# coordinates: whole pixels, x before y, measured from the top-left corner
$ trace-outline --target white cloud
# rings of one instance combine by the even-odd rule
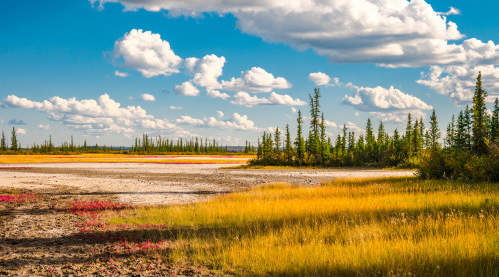
[[[202,119],[193,118],[193,117],[185,115],[175,121],[180,124],[193,125],[203,127],[211,127],[223,129],[227,129],[246,130],[254,131],[259,130],[253,121],[248,119],[248,115],[241,115],[238,113],[234,113],[230,120],[221,120],[214,117],[210,117]],[[220,114],[217,115],[220,116]]]
[[[327,120],[324,120],[324,124],[326,127],[337,128],[337,124],[335,122]]]
[[[353,131],[357,133],[361,133],[365,131],[364,130],[356,124],[353,122],[349,121],[345,124],[348,129]]]
[[[199,93],[199,89],[194,86],[191,82],[187,81],[180,85],[176,85],[174,90],[181,94],[187,96],[197,96]]]
[[[180,106],[174,106],[172,105],[168,107],[170,108],[168,109],[173,110],[181,110],[184,108]]]
[[[131,31],[125,34],[122,38],[115,42],[114,50],[115,56],[122,57],[126,66],[138,71],[144,76],[148,78],[161,75],[167,76],[179,72],[178,67],[181,65],[182,59],[173,52],[168,41],[162,39],[159,34],[155,34],[150,31],[144,31],[140,29],[132,29]]]
[[[294,107],[291,107],[291,111],[292,113],[296,113],[297,111],[298,110]]]
[[[277,105],[298,106],[302,106],[306,104],[305,102],[299,99],[294,99],[288,95],[283,95],[273,92],[267,97],[263,97],[253,96],[246,92],[240,91],[234,95],[234,97],[231,103],[236,105],[240,105],[248,107],[251,107],[259,105]]]
[[[194,58],[186,58],[185,65],[189,71],[193,74],[192,82],[195,84],[208,89],[221,89],[218,79],[222,74],[224,65],[226,61],[225,57],[219,57],[213,54],[204,56],[202,59]]]
[[[48,124],[39,124],[38,127],[40,129],[48,130],[50,127],[50,125]]]
[[[56,96],[40,102],[18,97],[15,95],[8,95],[4,102],[7,106],[28,109],[32,109],[47,113],[49,119],[62,122],[65,125],[71,128],[81,130],[90,133],[118,133],[127,134],[132,133],[137,129],[144,129],[161,130],[177,134],[183,134],[187,133],[166,119],[159,119],[147,113],[144,109],[139,106],[133,106],[121,107],[121,104],[112,99],[108,94],[102,94],[97,100],[91,99],[78,100],[75,98],[63,98]]]
[[[204,1],[190,0],[146,0],[142,1],[130,0],[90,0],[102,4],[108,2],[121,2],[127,10],[136,10],[142,8],[152,11],[168,10],[170,15],[197,16],[205,12],[221,14],[231,13],[238,19],[237,25],[244,32],[262,37],[266,41],[286,43],[300,49],[312,49],[322,55],[326,55],[334,62],[371,62],[391,66],[420,66],[432,64],[449,64],[463,59],[463,50],[460,45],[447,43],[448,41],[461,39],[463,35],[459,32],[456,24],[448,19],[444,14],[456,14],[456,10],[452,9],[447,13],[439,13],[423,0],[352,0],[348,1],[332,0],[311,1],[307,0],[281,1],[276,0],[262,1],[245,0],[239,1],[230,1],[208,0]]]
[[[424,110],[431,110],[433,107],[416,97],[405,93],[391,86],[388,89],[380,86],[374,87],[359,87],[350,83],[345,86],[357,90],[353,96],[345,95],[343,101],[344,104],[350,105],[359,110],[367,112],[376,117],[386,121],[401,122],[406,117],[407,113],[418,114],[416,115],[424,116]]]
[[[445,66],[431,66],[428,73],[424,73],[421,78],[417,83],[428,87],[443,95],[447,95],[454,101],[461,104],[471,102],[472,100],[476,78],[479,72],[482,72],[482,80],[484,89],[488,91],[489,95],[489,101],[499,96],[499,67],[496,65],[499,64],[499,46],[490,41],[486,43],[475,39],[471,39],[463,41],[463,46],[466,51],[466,62],[457,64]]]
[[[231,120],[227,120],[225,121],[216,119],[215,117],[209,117],[207,120],[206,124],[209,126],[213,127],[217,127],[227,129],[248,130],[252,130],[254,131],[259,130],[258,129],[255,124],[252,120],[249,120],[247,115],[241,115],[238,113],[233,113],[232,118]]]
[[[221,92],[217,90],[207,90],[207,95],[213,98],[219,98],[225,100],[227,100],[231,96],[226,93]]]
[[[285,78],[281,77],[276,77],[272,74],[259,67],[253,67],[249,70],[241,72],[241,77],[237,78],[233,78],[229,81],[222,81],[222,88],[226,90],[237,91],[246,91],[258,93],[261,92],[270,92],[274,89],[287,89],[291,87],[291,85]]]
[[[313,72],[315,73],[310,73],[308,77],[314,84],[318,86],[322,86],[329,85],[329,84],[331,80],[330,76],[324,73],[320,72]]]
[[[204,121],[200,119],[197,119],[187,115],[182,115],[181,117],[175,120],[175,122],[180,124],[195,125],[203,125],[204,123]]]
[[[217,115],[219,118],[223,118],[224,116],[224,112],[219,110],[218,112],[217,110]]]
[[[115,76],[123,78],[128,77],[128,73],[124,72],[121,72],[117,70],[115,70],[114,73]]]
[[[453,15],[459,15],[461,11],[456,8],[451,6],[449,9],[449,11],[445,12],[438,12],[437,14],[446,16]]]
[[[156,100],[155,96],[150,94],[145,93],[141,95],[141,99],[144,101],[154,102]]]
[[[26,135],[27,133],[27,131],[25,129],[21,128],[17,128],[16,130],[16,134],[21,135]]]

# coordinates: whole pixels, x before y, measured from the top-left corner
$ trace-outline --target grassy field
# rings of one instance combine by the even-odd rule
[[[382,275],[407,276],[411,275],[464,276],[495,276],[499,270],[499,184],[470,184],[440,181],[423,181],[412,178],[391,178],[389,179],[340,180],[317,187],[304,187],[276,184],[256,188],[249,191],[227,195],[208,202],[179,206],[157,207],[146,207],[118,213],[108,213],[106,221],[111,226],[133,226],[115,234],[137,240],[160,241],[165,240],[170,242],[170,249],[160,252],[163,257],[177,262],[187,260],[215,269],[242,275]]]

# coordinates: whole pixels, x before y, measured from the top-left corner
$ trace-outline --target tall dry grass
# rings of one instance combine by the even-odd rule
[[[388,178],[384,179],[343,179],[318,187],[305,187],[276,184],[256,188],[246,192],[236,193],[207,202],[183,206],[141,208],[109,219],[109,224],[165,224],[169,226],[163,230],[145,229],[133,234],[143,239],[156,240],[167,239],[172,241],[172,250],[164,253],[169,259],[180,260],[184,259],[241,275],[417,275],[464,276],[494,276],[499,270],[499,225],[497,221],[499,209],[499,184],[470,184],[441,181],[423,181],[412,178]]]

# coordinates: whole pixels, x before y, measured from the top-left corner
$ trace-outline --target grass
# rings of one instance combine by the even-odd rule
[[[139,240],[155,241],[170,240],[171,250],[163,253],[166,258],[178,261],[187,260],[216,269],[241,275],[324,275],[385,275],[492,276],[499,272],[499,226],[498,222],[499,202],[499,184],[471,184],[442,181],[424,181],[413,178],[386,178],[382,179],[343,179],[317,187],[303,187],[284,184],[274,184],[255,188],[249,191],[227,195],[208,202],[180,206],[148,207],[108,215],[107,224],[137,226],[136,231],[127,230],[119,234],[133,236]],[[163,224],[164,228],[140,228],[147,224]]]

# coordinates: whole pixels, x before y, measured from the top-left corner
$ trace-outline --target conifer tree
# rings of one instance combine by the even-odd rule
[[[301,111],[299,109],[298,113],[297,124],[297,135],[295,141],[297,160],[298,163],[301,164],[304,162],[305,156],[305,145],[303,137],[303,132],[302,128],[303,120],[301,115]]]
[[[430,127],[429,132],[430,146],[432,150],[435,150],[439,148],[439,144],[438,141],[440,137],[440,132],[436,115],[435,110],[433,110],[430,119]]]
[[[412,142],[412,120],[411,115],[412,114],[408,113],[407,123],[406,128],[404,140],[405,146],[406,146],[406,150],[408,154],[412,153],[411,140]]]
[[[293,151],[292,146],[291,137],[288,124],[286,124],[285,137],[285,157],[288,163],[291,163],[292,161],[293,155]]]
[[[486,91],[482,89],[481,71],[477,78],[475,90],[473,100],[473,113],[472,144],[473,152],[479,155],[487,153],[487,147],[486,143],[487,133],[487,119],[486,110],[485,99],[487,95]]]
[[[17,151],[18,149],[18,144],[16,132],[15,127],[12,127],[11,138],[11,145],[10,149],[13,151]]]
[[[490,141],[493,142],[499,143],[499,99],[497,98],[496,97],[494,104],[494,109],[491,117],[490,124]]]
[[[4,131],[2,131],[2,134],[0,142],[0,147],[2,151],[6,151],[7,149],[6,139],[5,136]]]
[[[275,146],[274,151],[276,154],[278,156],[280,152],[281,142],[281,133],[278,127],[276,127],[275,130],[274,136],[274,140]]]

